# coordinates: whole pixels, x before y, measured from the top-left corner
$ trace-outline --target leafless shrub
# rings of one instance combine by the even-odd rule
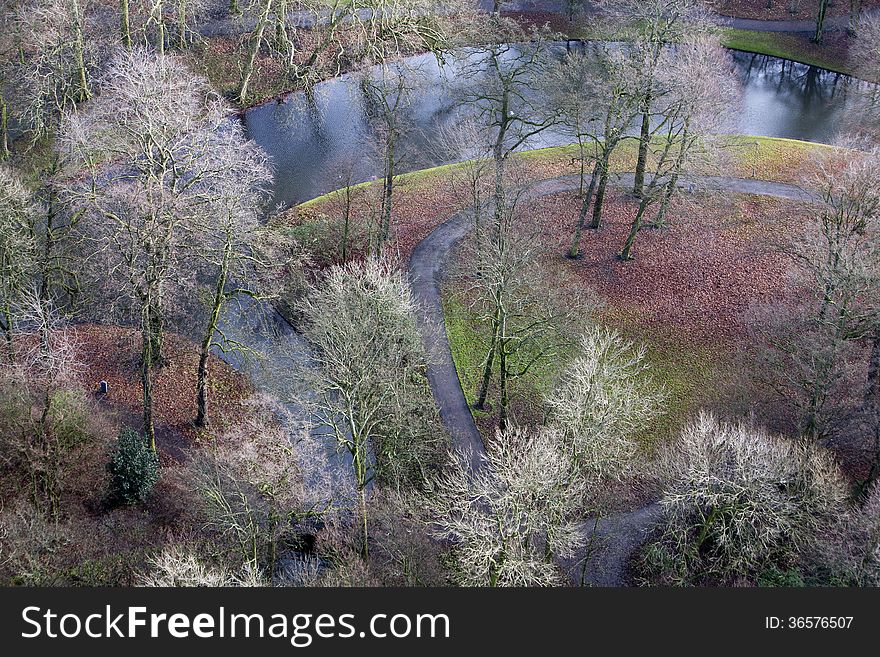
[[[23,498],[18,498],[0,511],[0,572],[5,583],[33,586],[51,584],[51,561],[53,555],[69,541],[70,533],[66,527],[51,519],[40,509],[34,506]]]
[[[545,429],[532,433],[521,428],[497,433],[489,445],[482,467],[475,472],[469,472],[463,463],[466,459],[452,457],[445,471],[433,481],[423,503],[429,518],[429,525],[436,538],[452,542],[452,574],[457,583],[466,586],[547,586],[561,583],[563,579],[553,558],[570,556],[585,540],[578,528],[583,488],[568,459],[558,448],[560,438],[553,429]]]
[[[14,335],[20,307],[32,283],[37,265],[37,242],[34,232],[34,223],[40,208],[34,196],[14,170],[7,166],[0,166],[0,327],[6,342],[7,359],[12,364],[15,360]]]
[[[710,414],[704,413],[683,430],[679,441],[670,446],[660,464],[665,489],[661,503],[664,513],[660,536],[648,551],[648,561],[664,583],[732,583],[743,580],[753,581],[766,569],[777,566],[784,568],[794,563],[797,555],[814,541],[817,531],[833,520],[844,507],[848,492],[838,467],[828,453],[808,443],[798,443],[770,435],[761,429],[742,424],[723,423]]]
[[[756,310],[751,323],[762,347],[761,358],[768,366],[764,370],[774,376],[766,382],[798,416],[798,431],[818,439],[833,436],[840,425],[842,412],[876,398],[879,369],[875,366],[867,368],[863,395],[852,391],[861,388],[848,370],[857,360],[853,353],[867,340],[880,351],[877,327],[880,305],[880,252],[877,246],[880,211],[877,154],[847,151],[829,154],[817,162],[815,170],[805,185],[814,192],[815,201],[808,207],[812,217],[794,237],[777,248],[792,265],[792,282],[802,293],[800,304],[774,305],[770,310]]]
[[[860,503],[850,508],[820,534],[820,540],[806,556],[805,565],[809,572],[821,582],[837,585],[880,586],[880,485],[875,484]]]
[[[649,377],[644,345],[637,347],[612,330],[596,327],[581,337],[578,354],[561,374],[554,390],[546,399],[549,425],[557,428],[564,444],[564,451],[570,456],[585,479],[595,485],[620,477],[633,465],[638,447],[633,437],[659,412],[664,393]]]
[[[305,491],[295,448],[284,424],[279,418],[279,410],[266,400],[257,398],[244,411],[244,419],[194,456],[191,465],[194,487],[202,497],[208,527],[227,547],[232,561],[248,566],[252,571],[267,577],[273,572],[279,552],[287,546],[297,547],[296,524],[321,514],[324,509],[312,503],[320,491]]]

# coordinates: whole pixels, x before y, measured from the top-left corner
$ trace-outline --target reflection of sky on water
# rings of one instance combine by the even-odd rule
[[[370,179],[380,169],[365,138],[364,102],[355,76],[343,77],[317,86],[312,103],[302,94],[295,94],[280,102],[273,101],[246,112],[245,120],[250,136],[270,154],[276,167],[275,202],[290,205],[341,186],[340,170],[353,160],[355,180]],[[733,59],[743,83],[743,98],[736,131],[746,134],[826,142],[832,141],[840,130],[848,100],[860,83],[840,74],[776,58],[733,51]],[[456,66],[449,62],[442,66],[429,54],[408,60],[422,70],[425,80],[409,113],[416,127],[406,141],[402,170],[414,170],[449,159],[433,147],[438,127],[449,120],[453,104],[452,81],[456,81]],[[562,131],[548,130],[524,145],[530,149],[571,142]]]
[[[744,84],[743,107],[740,116],[739,129],[741,133],[824,142],[832,141],[840,130],[847,104],[861,83],[841,74],[780,59],[746,53],[734,52],[734,59]]]

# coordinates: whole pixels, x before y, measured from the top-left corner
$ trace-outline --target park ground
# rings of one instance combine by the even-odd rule
[[[797,295],[777,246],[797,232],[807,214],[802,203],[766,197],[708,192],[682,195],[671,210],[667,228],[642,230],[636,249],[636,261],[623,263],[616,258],[638,205],[624,189],[614,188],[607,199],[602,229],[587,232],[582,243],[583,257],[575,261],[565,257],[580,201],[575,191],[547,195],[529,202],[527,213],[538,221],[543,263],[548,279],[561,289],[573,286],[598,300],[594,319],[645,345],[654,381],[665,389],[668,398],[662,415],[640,438],[647,453],[671,438],[698,408],[710,408],[732,418],[757,413],[772,427],[784,429],[791,418],[767,415],[773,410],[755,405],[758,367],[749,328],[748,313],[759,304],[795,302]],[[441,223],[463,208],[462,165],[449,165],[401,176],[396,193],[395,242],[402,263],[407,261],[415,245]],[[792,184],[802,184],[816,155],[830,147],[782,139],[732,137],[724,166],[703,173]],[[473,300],[455,276],[456,264],[464,255],[456,253],[447,265],[442,297],[446,328],[458,374],[468,402],[474,403],[489,330],[473,308]],[[279,219],[279,228],[311,241],[312,248],[332,262],[340,234],[329,218],[338,214],[341,195],[333,193],[301,205]],[[541,400],[574,352],[563,353],[512,384],[512,412],[519,423],[541,422]],[[530,181],[539,181],[577,174],[571,146],[522,153],[518,163]],[[355,224],[369,214],[370,183],[355,188]],[[484,411],[473,412],[484,439],[491,439],[498,417],[490,406]],[[629,144],[617,154],[612,168],[619,172],[632,171],[635,152]],[[855,475],[862,468],[860,454],[840,451],[844,466]]]

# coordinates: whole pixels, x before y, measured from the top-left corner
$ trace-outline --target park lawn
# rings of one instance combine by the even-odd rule
[[[497,402],[499,391],[497,381],[494,377],[490,387],[486,411],[474,408],[481,379],[490,335],[489,324],[481,319],[472,307],[466,294],[456,288],[453,282],[449,281],[442,288],[442,301],[446,331],[461,386],[476,421],[485,439],[490,438],[497,425]],[[512,379],[509,383],[512,417],[520,424],[534,424],[542,421],[542,399],[552,391],[559,373],[576,355],[575,345],[561,345],[553,358],[539,361],[526,376]],[[533,354],[526,350],[520,355],[527,361]]]
[[[718,30],[722,45],[731,49],[782,58],[805,64],[819,67],[849,75],[856,75],[856,71],[849,61],[848,54],[850,39],[846,34],[831,32],[826,35],[822,44],[817,44],[811,40],[811,35],[803,33],[764,32],[731,28],[723,28]]]
[[[616,329],[629,340],[646,346],[651,382],[664,396],[663,410],[637,438],[646,453],[652,453],[656,447],[678,431],[707,398],[705,394],[724,371],[726,356],[724,349],[675,344],[667,340],[649,340],[650,329],[639,324],[637,316],[620,309],[606,309],[595,317],[601,324]],[[487,410],[474,409],[489,337],[489,327],[478,318],[464,298],[449,286],[444,286],[442,299],[446,331],[456,368],[465,396],[484,439],[490,439],[498,420],[494,404],[498,397],[498,387],[495,378],[490,388]],[[510,384],[513,415],[519,423],[536,424],[542,420],[542,401],[553,389],[559,375],[578,353],[573,346],[553,359],[544,362],[527,376],[513,380]]]
[[[561,256],[566,245],[569,220],[576,210],[577,198],[569,192],[536,200],[530,209],[544,218],[544,263],[551,279],[575,280],[599,299],[594,321],[618,330],[633,343],[646,345],[651,384],[663,389],[665,399],[662,413],[637,438],[648,454],[671,437],[702,407],[738,415],[741,401],[731,380],[749,349],[749,330],[744,316],[752,302],[784,301],[789,295],[786,267],[771,249],[760,247],[775,237],[781,239],[799,223],[801,214],[796,205],[770,199],[745,196],[720,201],[708,195],[678,206],[671,215],[670,229],[647,231],[642,235],[636,262],[620,263],[614,256],[635,209],[633,201],[617,190],[609,200],[605,228],[584,238],[585,257],[575,262]],[[488,327],[477,318],[463,294],[450,282],[444,286],[443,305],[451,350],[468,402],[473,405],[488,341]],[[511,384],[512,416],[521,424],[539,423],[542,418],[542,398],[553,389],[559,374],[577,353],[571,348]],[[491,406],[487,412],[474,412],[479,427],[487,438],[497,425],[497,414]],[[490,390],[490,401],[497,401],[497,387]]]
[[[700,407],[714,405],[725,382],[723,374],[747,341],[742,315],[751,301],[768,301],[783,284],[785,271],[768,253],[751,263],[741,261],[750,248],[780,236],[798,215],[787,202],[757,197],[717,198],[701,195],[683,200],[671,218],[669,229],[642,231],[637,242],[635,263],[618,263],[613,259],[634,211],[634,203],[618,190],[609,193],[605,230],[585,236],[584,249],[600,257],[573,262],[560,256],[568,239],[577,200],[571,192],[535,201],[547,220],[543,234],[547,241],[547,264],[558,277],[580,276],[584,285],[596,290],[604,303],[595,319],[622,332],[629,339],[646,344],[653,377],[667,392],[664,414],[639,438],[648,451],[674,433]],[[395,233],[400,261],[405,263],[417,243],[466,204],[455,191],[465,165],[453,164],[402,175],[395,193]],[[731,138],[726,170],[713,173],[791,183],[801,181],[806,164],[829,147],[790,140],[741,136]],[[447,334],[467,402],[473,404],[482,370],[488,327],[480,323],[467,299],[450,278],[442,291]],[[522,422],[540,422],[542,414],[541,400],[553,387],[559,372],[574,355],[572,350],[511,383],[513,417]],[[571,161],[578,147],[565,146],[525,152],[516,156],[536,181],[576,173],[578,168]],[[340,197],[333,193],[306,202],[278,219],[281,230],[298,230],[334,213]],[[635,141],[623,145],[613,163],[615,171],[631,170],[635,160]],[[475,411],[475,418],[484,435],[490,436],[498,419],[491,406],[486,412]],[[722,323],[718,331],[718,317],[702,316],[705,307],[720,308]],[[376,189],[373,182],[356,187],[365,198]],[[624,276],[646,270],[648,274],[628,280]],[[626,290],[637,290],[636,298],[619,294]],[[682,273],[690,270],[701,275],[682,278]],[[712,221],[706,222],[701,208],[707,209]],[[597,270],[612,275],[596,280]],[[497,390],[492,389],[489,398],[497,400]]]

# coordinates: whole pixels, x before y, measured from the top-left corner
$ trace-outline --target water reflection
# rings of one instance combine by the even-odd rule
[[[846,119],[846,111],[856,99],[857,92],[868,85],[851,77],[828,70],[771,57],[734,51],[733,58],[744,85],[743,105],[739,122],[740,133],[830,143],[838,135]]]
[[[341,162],[349,163],[351,176],[355,181],[369,180],[382,170],[369,145],[363,102],[356,76],[345,76],[318,85],[312,98],[300,93],[254,108],[244,115],[249,135],[271,155],[276,168],[274,203],[287,206],[303,201],[340,186]],[[733,51],[733,61],[743,83],[742,103],[734,130],[742,134],[788,138],[829,143],[833,141],[843,128],[847,108],[852,106],[858,91],[869,85],[842,74],[773,57]],[[410,59],[408,63],[424,77],[419,98],[409,110],[415,127],[407,137],[408,156],[402,163],[401,170],[412,170],[449,160],[449,156],[436,148],[436,133],[453,112],[456,85],[480,83],[459,79],[460,67],[452,59],[441,64],[431,54]],[[522,147],[535,148],[568,143],[572,140],[561,130],[546,130]]]

